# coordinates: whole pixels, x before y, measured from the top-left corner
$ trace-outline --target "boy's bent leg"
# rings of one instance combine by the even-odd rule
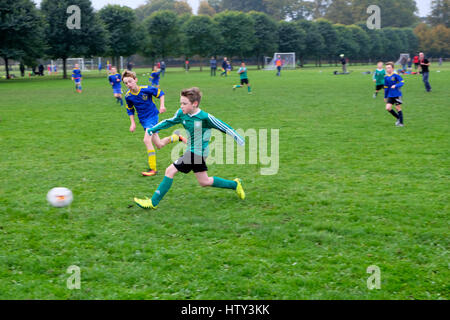
[[[172,185],[173,179],[175,175],[178,171],[175,166],[172,164],[166,169],[165,175],[162,181],[153,195],[151,200],[153,205],[156,207],[162,199],[167,192],[168,192]]]
[[[239,198],[243,200],[245,199],[245,193],[243,189],[242,184],[240,179],[228,180],[222,178],[216,177],[211,177],[213,178],[208,177],[206,171],[204,172],[195,173],[199,182],[202,186],[209,186],[209,185],[213,187],[231,189],[235,190]]]
[[[386,110],[390,113],[397,119],[399,119],[399,117],[397,113],[393,110],[392,109],[392,104],[387,104],[386,106]]]
[[[195,175],[200,185],[200,186],[204,187],[213,186],[214,178],[208,176],[207,171],[204,171],[200,172],[195,172]]]
[[[206,187],[210,186],[219,188],[223,188],[236,190],[238,197],[245,200],[245,193],[242,186],[240,179],[231,180],[227,180],[222,178],[216,177],[209,177],[206,170],[201,172],[195,172],[196,177],[199,183],[202,187]]]
[[[166,170],[163,180],[160,184],[157,189],[154,193],[151,199],[142,199],[134,198],[135,203],[139,206],[146,209],[153,208],[151,209],[156,209],[159,203],[167,192],[168,192],[171,187],[173,180],[174,176],[178,171],[172,163]]]
[[[159,150],[168,144],[181,141],[181,142],[186,143],[187,139],[179,134],[178,130],[171,135],[162,139],[159,137],[158,133],[154,133],[152,136],[152,140],[155,145]]]

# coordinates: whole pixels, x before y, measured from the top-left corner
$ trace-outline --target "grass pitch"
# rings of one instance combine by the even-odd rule
[[[172,144],[157,152],[159,176],[143,178],[139,173],[146,168],[146,151],[142,142],[143,131],[139,126],[134,134],[128,132],[129,120],[124,109],[115,103],[106,75],[85,74],[82,94],[76,94],[72,81],[48,77],[0,82],[0,299],[449,299],[449,293],[449,138],[450,64],[440,68],[432,66],[430,80],[434,92],[426,94],[420,76],[405,75],[404,102],[405,128],[396,128],[393,117],[385,111],[382,96],[372,99],[374,83],[362,71],[375,70],[374,66],[348,67],[353,73],[343,76],[331,75],[336,68],[310,68],[284,72],[277,78],[274,71],[248,71],[254,95],[248,95],[245,88],[232,91],[231,87],[239,81],[235,72],[227,78],[211,78],[208,72],[168,70],[160,85],[166,93],[166,112],[159,119],[170,118],[178,107],[179,90],[192,86],[199,86],[205,95],[200,107],[238,129],[279,129],[279,172],[274,175],[260,175],[263,164],[209,165],[209,174],[231,179],[242,178],[248,198],[240,202],[233,191],[199,187],[194,175],[177,174],[172,188],[155,211],[146,211],[133,204],[133,197],[151,196],[163,177],[164,170],[170,163]],[[60,209],[49,207],[45,197],[50,188],[63,185],[74,192],[74,201],[70,207]],[[81,270],[81,290],[70,290],[66,287],[67,267],[77,265]],[[381,289],[368,290],[366,267],[377,265],[381,271]],[[138,70],[140,84],[148,84],[145,70]],[[160,136],[169,135],[173,130],[165,130]]]

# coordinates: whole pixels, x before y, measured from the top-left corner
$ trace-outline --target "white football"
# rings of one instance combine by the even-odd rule
[[[56,187],[52,189],[47,193],[47,199],[50,204],[55,207],[64,207],[71,204],[73,200],[73,196],[72,191],[64,187]]]

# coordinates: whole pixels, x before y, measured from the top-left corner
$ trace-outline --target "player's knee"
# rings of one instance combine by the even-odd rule
[[[386,108],[387,111],[391,111],[392,109],[393,108],[389,105],[387,105]]]
[[[165,171],[165,175],[169,177],[169,178],[173,178],[176,173],[177,173],[177,169],[173,166],[173,164],[169,166]]]
[[[151,137],[147,135],[145,135],[143,139],[143,141],[146,145],[151,144]]]
[[[160,140],[156,140],[154,141],[153,141],[156,148],[159,149],[160,149],[164,146]]]

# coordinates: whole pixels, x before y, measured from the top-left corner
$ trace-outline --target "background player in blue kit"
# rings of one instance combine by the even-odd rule
[[[80,93],[82,92],[82,88],[81,84],[82,76],[81,71],[79,68],[79,64],[75,64],[71,78],[75,83],[75,87],[77,92]]]
[[[150,82],[153,87],[159,88],[159,83],[161,70],[158,70],[157,66],[154,66],[153,68],[153,72],[151,73],[151,77],[149,79]]]
[[[404,84],[404,80],[401,76],[394,72],[394,63],[389,61],[386,65],[386,74],[384,78],[385,84],[384,82],[385,94],[386,110],[392,114],[397,120],[395,124],[397,126],[402,127],[404,126],[403,122],[402,101],[402,93],[400,89]],[[395,103],[398,114],[391,108]]]
[[[113,66],[111,70],[111,74],[108,78],[109,81],[112,87],[114,96],[117,100],[118,104],[120,101],[121,106],[123,106],[122,93],[121,80],[121,76],[118,72],[117,74],[117,68]]]
[[[125,99],[127,104],[127,112],[130,118],[131,123],[129,131],[134,132],[136,128],[136,124],[134,118],[135,111],[138,113],[139,120],[145,131],[143,142],[146,146],[148,154],[148,160],[149,170],[142,172],[142,175],[147,176],[153,176],[157,173],[156,162],[156,153],[153,144],[159,149],[170,143],[179,141],[186,142],[186,138],[183,137],[176,133],[172,134],[171,136],[160,139],[156,131],[151,137],[146,130],[155,126],[158,122],[158,115],[166,111],[164,104],[164,92],[155,87],[143,86],[138,86],[138,80],[135,72],[127,70],[123,72],[122,77],[124,83],[129,89],[125,95]],[[154,102],[153,98],[160,99],[160,109],[158,110]]]

